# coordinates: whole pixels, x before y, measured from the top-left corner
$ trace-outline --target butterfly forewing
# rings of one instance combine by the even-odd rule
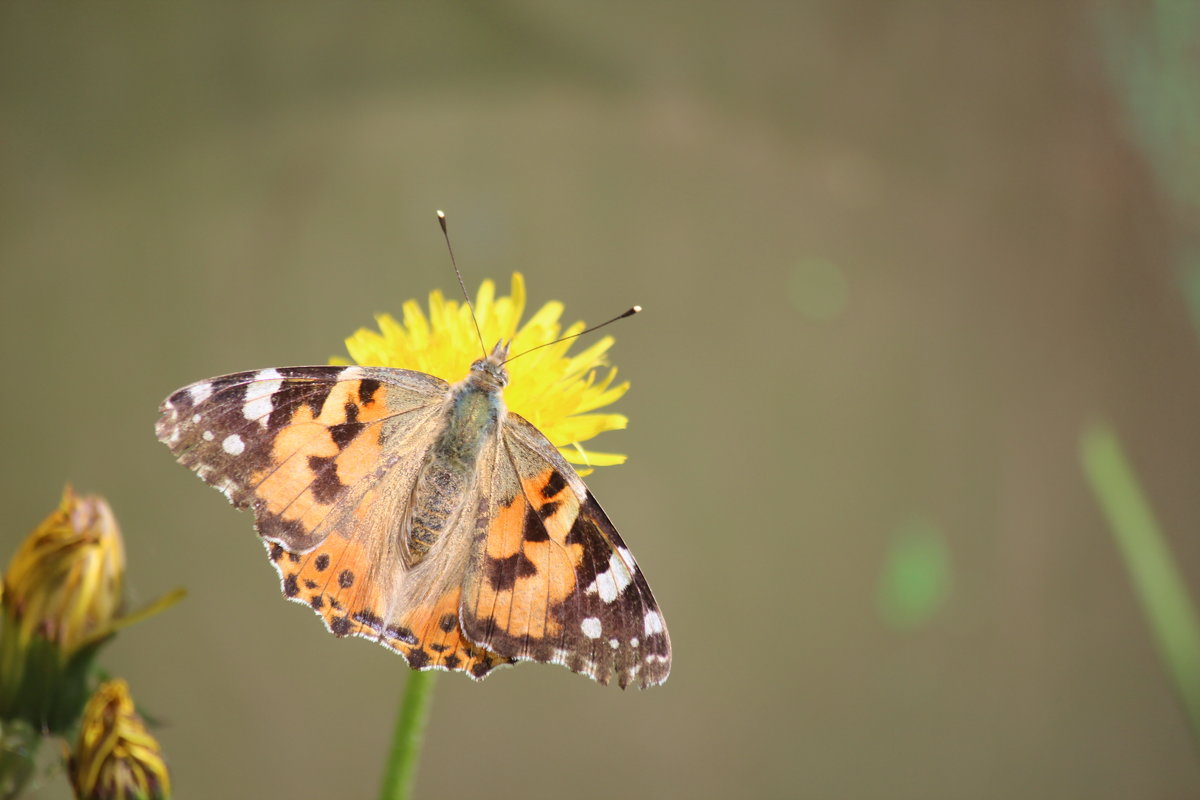
[[[670,645],[663,618],[641,572],[610,521],[568,463],[534,427],[515,414],[509,415],[490,470],[490,488],[477,527],[484,534],[477,538],[466,578],[461,619],[466,636],[484,648],[516,659],[558,663],[606,684],[614,673],[621,686],[662,684],[670,670]]]
[[[222,492],[239,508],[254,507],[262,535],[295,550],[308,550],[323,538],[318,525],[336,509],[352,485],[377,479],[383,460],[385,440],[392,449],[430,417],[446,393],[446,383],[424,373],[354,367],[317,366],[272,369],[232,374],[196,383],[174,392],[162,405],[156,433],[184,465]]]

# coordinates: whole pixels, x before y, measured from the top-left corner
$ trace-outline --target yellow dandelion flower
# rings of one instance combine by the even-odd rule
[[[89,701],[84,711],[78,741],[69,765],[69,775],[77,797],[83,800],[157,800],[171,797],[169,775],[158,743],[148,731],[143,720],[137,713],[125,680],[115,679],[102,684]]]
[[[628,382],[615,384],[616,368],[608,365],[606,355],[615,340],[607,335],[580,352],[569,356],[572,341],[557,342],[521,356],[506,366],[510,379],[504,396],[507,407],[539,428],[570,462],[591,467],[624,463],[624,454],[599,452],[582,447],[582,443],[605,431],[625,428],[628,420],[623,414],[594,412],[620,398],[629,388]],[[464,377],[471,363],[482,355],[468,304],[445,298],[439,290],[430,293],[428,314],[412,299],[402,306],[402,322],[387,314],[376,315],[379,331],[361,329],[345,341],[349,355],[358,365],[403,368],[428,373],[453,383]],[[483,339],[489,349],[499,340],[511,340],[510,353],[516,355],[586,329],[582,321],[562,328],[563,303],[547,302],[522,324],[526,300],[524,279],[520,273],[513,273],[510,296],[495,297],[495,283],[485,279],[475,299],[475,312]],[[334,358],[332,364],[350,364],[346,359]]]

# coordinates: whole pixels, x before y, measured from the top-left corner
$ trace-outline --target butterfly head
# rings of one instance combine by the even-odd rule
[[[477,387],[493,392],[502,390],[508,384],[508,374],[504,364],[507,358],[510,344],[500,340],[495,346],[491,354],[472,363],[469,381]]]

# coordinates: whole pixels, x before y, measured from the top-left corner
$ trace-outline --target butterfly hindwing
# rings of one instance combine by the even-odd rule
[[[465,640],[458,624],[458,608],[461,589],[457,581],[445,581],[423,602],[396,602],[396,597],[405,595],[410,575],[386,569],[386,564],[396,564],[394,550],[376,546],[382,541],[376,528],[354,528],[335,531],[312,551],[300,555],[268,542],[268,553],[280,575],[285,597],[309,606],[322,617],[328,630],[337,636],[358,636],[381,644],[404,656],[411,668],[462,671],[479,680],[497,666],[511,662]]]
[[[464,585],[461,621],[466,637],[488,650],[519,660],[559,663],[606,684],[614,672],[621,687],[633,684],[644,687],[664,682],[670,669],[670,643],[661,613],[639,568],[610,521],[571,467],[535,427],[511,412],[483,476],[490,486],[480,513],[475,544]]]

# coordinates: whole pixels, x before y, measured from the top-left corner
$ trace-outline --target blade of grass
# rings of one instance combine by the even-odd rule
[[[1165,662],[1191,726],[1194,744],[1200,750],[1200,624],[1186,588],[1160,529],[1114,432],[1107,424],[1096,424],[1084,430],[1081,445],[1083,467],[1095,495],[1106,517],[1161,656]]]

